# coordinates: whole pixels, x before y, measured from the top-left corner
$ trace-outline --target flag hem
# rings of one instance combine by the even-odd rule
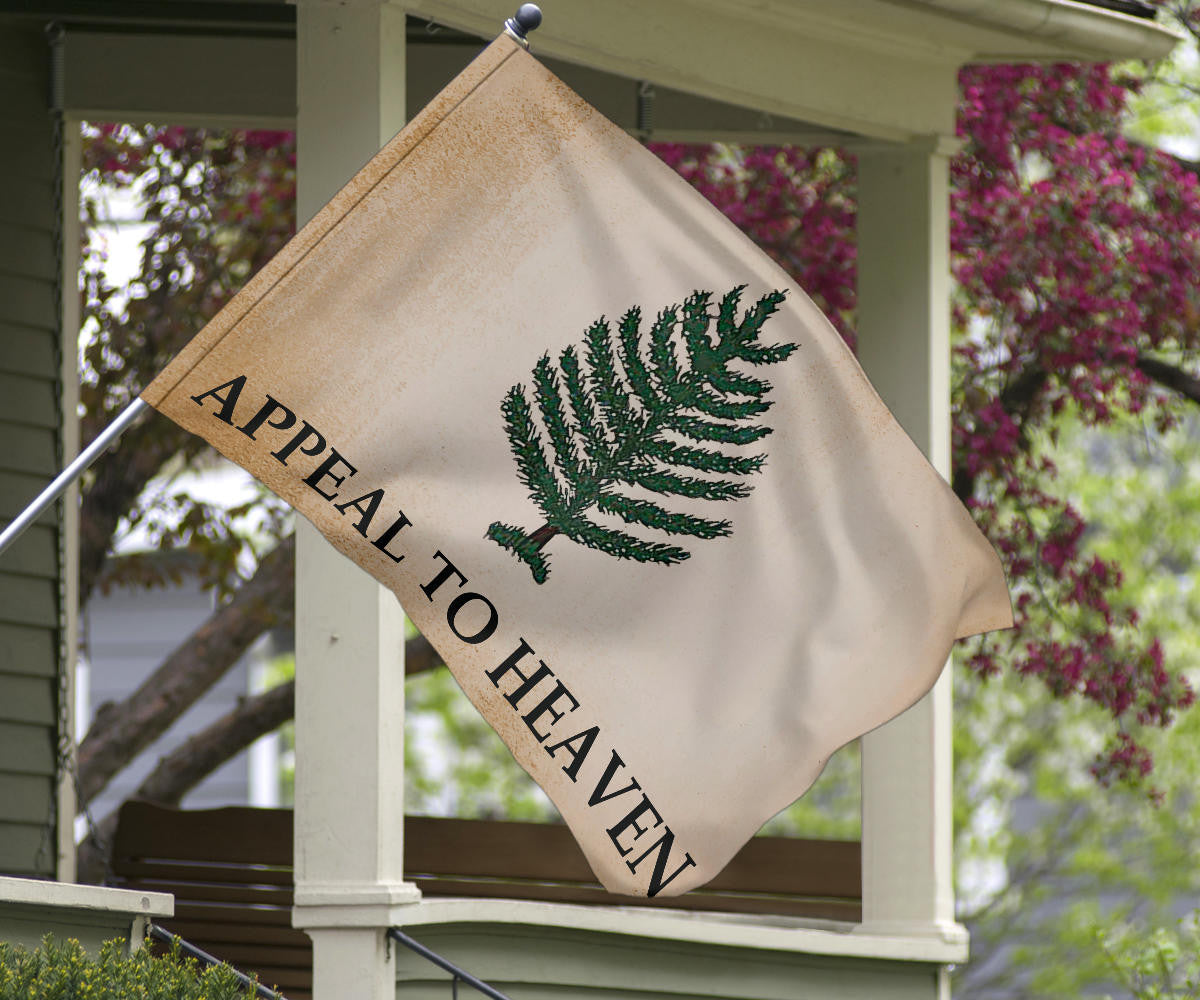
[[[351,212],[419,147],[480,87],[514,55],[524,50],[508,35],[502,34],[482,51],[458,77],[372,157],[293,237],[179,352],[163,370],[139,395],[142,400],[157,409],[203,358],[240,324],[337,226]],[[454,83],[464,83],[465,89],[455,89]]]

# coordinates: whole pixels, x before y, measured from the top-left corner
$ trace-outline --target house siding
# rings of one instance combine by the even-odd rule
[[[801,997],[816,1000],[932,1000],[940,995],[936,963],[826,956],[545,926],[494,923],[407,925],[404,932],[498,990],[523,1000],[700,1000],[794,1000]],[[402,947],[396,952],[397,1000],[439,1000],[446,996],[450,976],[422,957]]]
[[[54,126],[48,110],[49,47],[39,25],[0,21],[0,128],[4,129],[6,152],[0,163],[0,519],[8,522],[51,479],[61,461],[61,423],[57,261],[55,249]],[[58,837],[55,829],[56,757],[62,611],[59,513],[52,509],[0,558],[0,874],[54,877]]]
[[[87,705],[89,721],[106,701],[123,701],[213,613],[213,592],[203,590],[197,581],[189,579],[175,586],[151,590],[120,586],[92,596],[80,624],[80,645],[87,675]],[[95,820],[102,819],[133,795],[161,758],[181,747],[187,739],[232,711],[250,691],[249,656],[238,663],[191,705],[173,725],[116,775],[88,807]],[[243,751],[216,770],[189,792],[182,803],[189,808],[208,808],[251,801],[249,755]]]

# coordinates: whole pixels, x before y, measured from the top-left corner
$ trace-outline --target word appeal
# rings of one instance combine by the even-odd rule
[[[655,897],[685,870],[696,865],[690,853],[675,850],[676,836],[638,780],[615,749],[608,745],[608,757],[594,749],[601,740],[601,726],[571,725],[568,719],[581,705],[569,688],[523,637],[484,674],[537,743],[587,799],[588,810],[613,802],[604,812],[617,820],[604,828],[607,839],[632,874],[648,873],[647,896]],[[212,416],[268,450],[269,457],[296,475],[298,481],[331,506],[361,536],[392,563],[399,564],[412,554],[401,551],[400,533],[412,523],[380,488],[362,492],[342,489],[359,470],[308,421],[270,394],[258,395],[254,402],[243,401],[248,376],[241,375],[189,398]],[[476,648],[494,638],[500,625],[500,613],[491,598],[467,588],[468,578],[440,548],[428,558],[416,579],[425,598],[443,614],[449,631],[462,643]],[[289,464],[294,460],[306,473]]]

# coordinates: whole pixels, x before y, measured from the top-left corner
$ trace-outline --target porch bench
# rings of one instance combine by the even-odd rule
[[[609,894],[596,882],[578,846],[564,825],[410,816],[404,821],[405,876],[427,896],[515,899],[590,905],[635,906],[807,917],[855,922],[861,919],[861,865],[859,842],[755,837],[710,885],[677,898],[639,899]],[[308,936],[290,925],[294,891],[292,810],[239,807],[188,811],[131,801],[121,808],[113,848],[114,886],[174,893],[176,915],[161,925],[284,993],[291,1000],[307,1000],[311,996],[312,952]]]

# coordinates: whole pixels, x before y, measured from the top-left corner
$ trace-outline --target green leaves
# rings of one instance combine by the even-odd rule
[[[760,330],[784,298],[782,290],[765,294],[738,320],[743,285],[728,291],[713,313],[711,292],[695,291],[680,305],[666,306],[643,333],[641,308],[634,306],[625,312],[614,330],[603,316],[590,325],[584,336],[583,360],[573,345],[562,350],[557,369],[547,353],[533,367],[532,404],[523,385],[512,386],[500,407],[519,477],[546,522],[528,535],[515,526],[494,522],[486,534],[527,565],[539,585],[550,575],[543,547],[558,534],[613,557],[663,564],[677,563],[690,556],[685,548],[641,538],[593,516],[604,514],[642,528],[705,540],[730,535],[731,523],[671,509],[647,495],[717,502],[743,499],[752,489],[742,479],[761,470],[766,456],[741,454],[738,449],[767,437],[772,428],[750,421],[770,409],[770,383],[745,369],[784,362],[799,345],[760,343]]]
[[[94,1000],[126,1000],[133,997],[155,1000],[251,1000],[256,991],[242,985],[228,966],[220,965],[200,969],[195,961],[181,956],[176,946],[159,958],[146,947],[127,955],[125,941],[114,940],[104,943],[97,957],[89,956],[76,939],[58,942],[48,934],[36,950],[0,942],[0,997],[27,1000],[77,1000],[85,997]]]

